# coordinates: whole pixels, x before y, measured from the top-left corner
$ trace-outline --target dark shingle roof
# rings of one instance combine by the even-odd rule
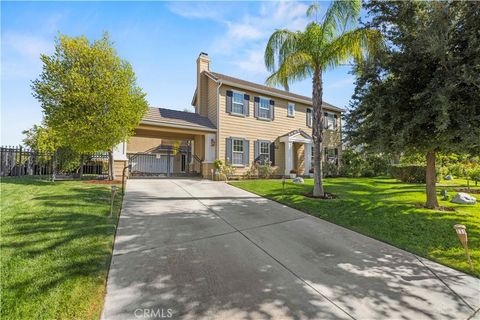
[[[216,128],[208,118],[195,113],[162,108],[149,108],[142,121],[146,121],[157,122],[163,124],[179,125],[187,127],[191,127],[193,129],[206,129],[211,130]]]
[[[231,83],[236,84],[243,86],[250,87],[254,90],[254,89],[261,90],[269,92],[273,94],[288,96],[300,100],[304,100],[306,104],[311,104],[313,100],[309,97],[293,93],[275,88],[247,81],[218,73],[209,71],[203,71],[208,75],[209,75],[217,80],[223,81],[227,81]],[[332,110],[342,112],[346,110],[337,107],[323,101],[323,106],[327,108]]]

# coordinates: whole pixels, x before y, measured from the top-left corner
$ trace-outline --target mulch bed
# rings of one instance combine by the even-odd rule
[[[460,189],[455,189],[455,191],[460,192],[475,194],[480,194],[480,189],[470,189],[470,191],[466,188],[458,188]]]
[[[85,180],[84,183],[91,184],[104,184],[108,185],[113,184],[120,184],[122,183],[121,180]]]
[[[454,212],[456,211],[455,208],[449,207],[441,206],[434,210],[449,212]],[[416,204],[415,207],[418,208],[426,208],[424,204]]]
[[[327,200],[339,198],[335,195],[330,193],[326,193],[326,191],[324,197],[315,197],[314,198],[313,193],[306,193],[303,195],[309,198],[316,199]]]

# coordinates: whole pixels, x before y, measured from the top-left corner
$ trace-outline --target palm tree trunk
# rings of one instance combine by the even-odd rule
[[[436,192],[436,170],[435,166],[436,156],[435,151],[429,151],[426,156],[426,163],[427,161],[426,170],[426,208],[435,209],[439,207]]]
[[[313,87],[312,98],[313,108],[312,131],[312,135],[314,147],[314,161],[313,165],[314,169],[314,182],[313,197],[324,197],[323,179],[322,158],[323,125],[323,113],[322,109],[323,89],[321,69],[317,69],[314,73],[313,78]]]

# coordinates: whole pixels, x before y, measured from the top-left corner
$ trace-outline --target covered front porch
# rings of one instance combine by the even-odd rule
[[[284,170],[283,174],[288,175],[294,170],[299,175],[308,175],[311,169],[312,157],[312,138],[307,133],[299,129],[290,132],[285,135],[280,137],[279,140],[284,146]]]

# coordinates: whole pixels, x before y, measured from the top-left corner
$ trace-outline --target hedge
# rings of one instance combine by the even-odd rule
[[[410,183],[426,183],[426,167],[421,165],[395,165],[391,167],[391,174],[394,178],[403,182]]]

